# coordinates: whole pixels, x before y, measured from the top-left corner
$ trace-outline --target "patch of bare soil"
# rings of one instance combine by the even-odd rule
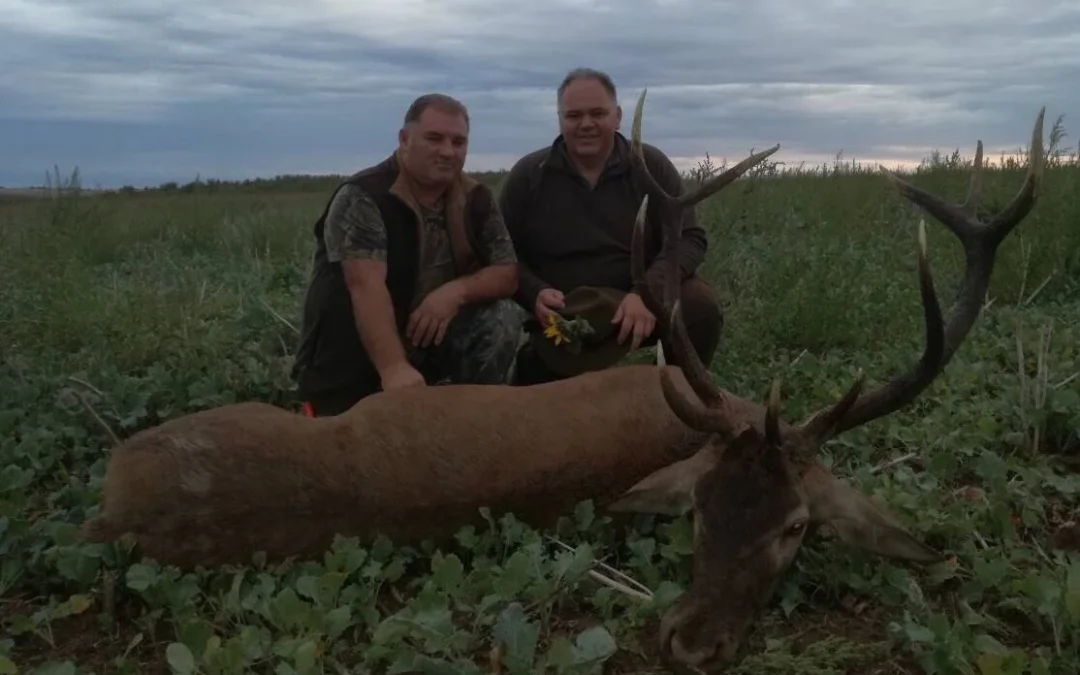
[[[800,649],[827,638],[840,636],[848,640],[869,645],[881,643],[887,639],[886,628],[888,609],[876,607],[854,608],[839,608],[819,613],[804,611],[793,617],[790,625],[791,631],[783,637],[792,637]],[[924,672],[909,656],[893,650],[875,663],[855,665],[848,669],[847,673],[863,675],[911,675]]]
[[[30,633],[15,636],[12,657],[24,673],[47,662],[72,662],[82,671],[101,673],[114,673],[118,671],[117,659],[124,657],[124,671],[141,675],[170,675],[164,656],[168,641],[149,637],[136,621],[138,610],[134,607],[118,609],[118,620],[111,622],[96,604],[84,612],[53,621],[46,629],[52,644],[41,635]],[[16,599],[2,603],[0,611],[5,616],[33,613],[36,606],[24,600]]]
[[[1080,513],[1077,513],[1070,519],[1058,525],[1049,535],[1048,542],[1051,548],[1074,552],[1080,552]]]

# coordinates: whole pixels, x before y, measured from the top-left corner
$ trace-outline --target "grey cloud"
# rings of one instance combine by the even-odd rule
[[[0,170],[0,183],[35,179],[55,161],[130,182],[312,170],[345,171],[389,152],[404,109],[418,93],[440,89],[462,97],[474,119],[470,164],[482,169],[509,165],[516,156],[550,142],[556,132],[554,89],[567,69],[583,64],[606,69],[616,78],[628,123],[635,97],[648,86],[644,137],[674,156],[738,156],[780,141],[779,160],[834,156],[917,160],[933,149],[970,151],[978,137],[991,149],[1025,144],[1037,107],[1047,105],[1049,119],[1076,111],[1079,96],[1068,83],[1080,80],[1080,5],[1046,0],[1029,5],[998,0],[819,2],[772,0],[744,3],[697,0],[558,0],[550,4],[485,0],[449,0],[435,13],[425,0],[399,0],[393,5],[372,2],[241,0],[226,6],[195,0],[165,0],[151,5],[130,0],[0,0],[0,41],[0,146],[13,149]]]

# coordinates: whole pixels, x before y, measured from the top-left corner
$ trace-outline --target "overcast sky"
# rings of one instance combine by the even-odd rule
[[[469,106],[473,121],[468,169],[505,168],[527,151],[549,144],[557,133],[555,90],[566,70],[581,65],[607,70],[617,80],[627,131],[640,88],[649,87],[643,137],[668,153],[684,169],[705,153],[734,160],[779,141],[779,161],[829,162],[839,152],[856,161],[916,162],[933,150],[971,152],[980,137],[990,153],[1025,145],[1039,106],[1047,105],[1047,130],[1059,114],[1074,128],[1080,107],[1080,3],[1051,0],[622,0],[220,0],[0,0],[0,186],[40,184],[54,163],[66,174],[77,165],[87,187],[190,181],[197,176],[230,179],[298,172],[350,172],[389,155],[406,106],[418,95],[435,89],[458,96]],[[1080,129],[1065,140],[1073,148]]]

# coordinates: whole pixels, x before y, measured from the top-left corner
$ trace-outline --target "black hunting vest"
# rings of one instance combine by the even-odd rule
[[[378,374],[362,345],[356,326],[351,300],[340,263],[328,262],[323,235],[326,218],[333,194],[313,227],[316,244],[312,273],[304,304],[302,333],[293,371],[302,398],[344,389],[357,389],[366,394],[378,390]],[[392,156],[377,165],[360,171],[343,181],[335,191],[348,184],[360,187],[374,200],[385,224],[387,233],[387,285],[394,310],[399,334],[403,332],[410,312],[419,272],[423,220],[401,177],[396,157]],[[446,220],[457,275],[469,274],[486,265],[486,257],[479,245],[481,230],[495,201],[487,186],[463,175],[446,200]]]

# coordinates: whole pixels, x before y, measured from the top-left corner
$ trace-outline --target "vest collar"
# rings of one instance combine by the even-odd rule
[[[463,170],[444,193],[444,204],[446,224],[456,268],[460,274],[472,269],[476,261],[476,256],[467,239],[465,219],[465,211],[469,194],[480,185],[479,181],[468,176]],[[423,242],[423,211],[415,197],[413,180],[404,168],[397,150],[385,160],[395,177],[389,192],[410,208],[416,219],[420,241]]]

